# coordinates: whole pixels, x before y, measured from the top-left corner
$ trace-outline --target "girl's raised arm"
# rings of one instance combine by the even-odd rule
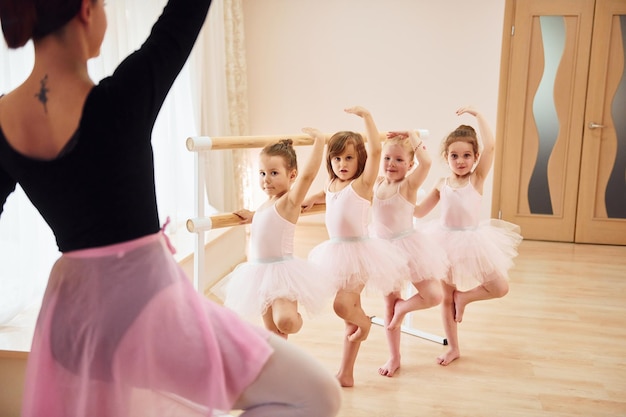
[[[418,190],[425,180],[432,165],[432,160],[425,147],[422,140],[415,131],[408,131],[407,133],[410,142],[414,150],[416,158],[418,162],[418,166],[407,176],[407,180],[410,191],[413,192]]]
[[[301,130],[311,136],[314,140],[311,156],[302,170],[298,175],[288,195],[289,204],[296,208],[298,213],[300,213],[302,205],[311,185],[318,173],[322,162],[325,143],[326,138],[324,134],[317,129],[306,127]]]
[[[480,178],[481,183],[489,172],[492,166],[495,152],[495,137],[486,119],[483,114],[471,107],[467,106],[458,109],[456,113],[459,115],[466,113],[473,115],[476,119],[478,123],[480,139],[483,147],[478,163],[474,171],[475,175]]]
[[[360,178],[363,185],[368,189],[370,194],[372,193],[373,187],[378,175],[380,167],[380,160],[382,152],[382,147],[380,139],[380,135],[370,112],[366,109],[360,106],[355,106],[344,110],[348,113],[354,114],[364,119],[367,137],[366,143],[367,151],[367,159],[364,170]]]

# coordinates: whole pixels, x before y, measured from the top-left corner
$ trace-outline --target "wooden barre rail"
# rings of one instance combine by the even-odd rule
[[[270,135],[248,136],[235,136],[219,137],[199,136],[186,138],[186,146],[189,151],[224,150],[230,149],[261,148],[268,144],[276,142],[282,139],[292,139],[294,146],[313,145],[313,138],[306,134],[296,134],[294,135]],[[381,142],[387,139],[387,132],[379,132]],[[332,134],[325,134],[327,143]],[[366,139],[366,135],[360,131],[359,133]]]
[[[203,218],[189,219],[186,224],[187,230],[193,233],[214,229],[235,226],[242,225],[241,218],[233,213],[220,213],[215,215]],[[325,204],[316,204],[307,211],[302,213],[302,215],[308,215],[324,213],[326,208]]]

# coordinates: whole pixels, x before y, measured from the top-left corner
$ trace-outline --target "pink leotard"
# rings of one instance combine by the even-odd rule
[[[311,260],[324,269],[325,273],[334,278],[336,288],[351,291],[367,286],[386,294],[399,289],[401,278],[408,274],[408,268],[406,258],[397,252],[391,243],[385,240],[369,236],[369,220],[371,203],[357,194],[351,183],[343,189],[337,192],[326,191],[326,226],[330,239],[321,243],[312,249],[309,255]]]
[[[310,313],[316,313],[325,305],[334,291],[330,277],[324,274],[310,262],[293,256],[295,225],[281,216],[274,204],[256,212],[253,218],[250,235],[250,252],[248,261],[237,266],[233,272],[223,280],[227,288],[227,292],[224,304],[244,316],[259,316],[264,314],[273,301],[280,298],[295,301]]]
[[[430,239],[421,231],[416,229],[413,224],[413,216],[414,204],[405,199],[400,192],[400,182],[395,192],[391,197],[384,199],[378,198],[376,194],[380,181],[375,188],[373,203],[373,230],[376,236],[387,239],[407,258],[410,273],[405,277],[414,283],[427,279],[444,279],[448,268],[447,258],[442,248]]]

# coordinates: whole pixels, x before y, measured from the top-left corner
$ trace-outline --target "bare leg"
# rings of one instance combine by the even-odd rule
[[[343,290],[339,290],[335,298],[334,305],[334,309],[337,315],[345,321],[345,330],[343,352],[340,368],[337,374],[338,379],[342,387],[350,387],[354,385],[354,378],[353,374],[354,366],[361,342],[367,338],[371,325],[371,319],[364,312],[361,307],[361,303],[360,294],[362,287],[355,292],[351,292]]]
[[[379,374],[383,376],[392,377],[399,368],[401,363],[400,346],[401,331],[399,326],[394,327],[392,328],[389,323],[393,320],[395,315],[394,312],[398,303],[403,301],[399,292],[394,292],[384,297],[385,307],[385,314],[384,318],[387,341],[390,353],[390,357],[386,363],[378,369]]]
[[[392,377],[400,366],[400,348],[401,326],[407,313],[414,311],[429,308],[439,304],[442,299],[442,293],[440,281],[436,280],[424,280],[413,284],[417,291],[413,296],[405,300],[400,297],[400,293],[392,293],[385,297],[385,327],[390,354],[390,358],[383,366],[379,368],[379,374],[385,376]]]
[[[501,277],[497,277],[497,278],[489,280],[484,284],[467,291],[455,291],[454,295],[455,313],[455,320],[458,324],[462,321],[464,312],[466,305],[472,302],[502,297],[508,293],[509,289],[508,281]]]
[[[297,306],[297,302],[285,299],[277,299],[272,303],[273,321],[276,326],[283,335],[297,333],[302,328],[303,322],[301,315],[298,311]]]
[[[350,387],[354,386],[354,368],[359,349],[360,349],[361,341],[351,341],[349,336],[353,334],[359,329],[356,325],[346,322],[345,323],[345,331],[342,357],[339,370],[336,375],[339,382],[342,387]]]
[[[287,338],[287,334],[281,333],[280,331],[274,322],[272,306],[269,306],[265,312],[262,317],[264,322],[265,328],[279,336],[286,339]]]
[[[448,351],[437,357],[437,362],[441,365],[445,366],[460,357],[460,353],[458,339],[458,331],[457,327],[458,323],[455,320],[455,310],[454,299],[455,287],[442,282],[443,294],[442,308],[441,309],[443,325],[449,347]]]
[[[255,381],[249,385],[237,401],[234,408],[244,410],[240,417],[331,417],[336,416],[339,410],[341,401],[341,392],[336,381],[330,373],[325,370],[323,365],[304,351],[278,337],[272,335],[268,341],[273,348],[274,352]]]
[[[405,317],[409,312],[428,308],[438,305],[442,299],[442,294],[441,287],[438,280],[431,279],[429,280],[424,280],[413,284],[417,291],[413,296],[405,300],[399,298],[395,304],[393,317],[390,321],[387,327],[391,329],[400,328]]]
[[[333,306],[336,314],[345,321],[349,323],[357,326],[354,332],[348,335],[348,339],[352,341],[365,341],[368,335],[371,327],[371,319],[366,315],[361,306],[361,301],[360,294],[364,286],[362,286],[354,291],[339,290],[336,295]]]

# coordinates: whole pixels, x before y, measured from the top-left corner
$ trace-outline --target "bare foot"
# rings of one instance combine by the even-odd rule
[[[395,373],[400,367],[400,359],[398,358],[390,358],[385,364],[378,369],[379,374],[382,376],[392,377]]]
[[[348,340],[351,342],[361,342],[367,339],[369,332],[371,328],[371,321],[369,317],[368,317],[366,322],[365,320],[362,326],[358,326],[357,330],[352,334],[348,336]]]
[[[445,353],[444,354],[437,357],[437,363],[443,366],[446,366],[452,362],[460,357],[460,352],[457,350],[450,349]]]
[[[457,323],[461,323],[463,318],[464,311],[466,304],[462,301],[461,300],[461,296],[459,291],[454,291],[453,298],[454,298],[455,312],[455,320]]]
[[[398,298],[395,302],[394,307],[394,314],[387,327],[388,330],[394,330],[401,327],[403,321],[406,314],[406,312],[401,310],[405,302],[402,298]]]
[[[354,379],[353,375],[341,375],[339,372],[336,376],[342,388],[343,387],[353,387],[354,385]]]

